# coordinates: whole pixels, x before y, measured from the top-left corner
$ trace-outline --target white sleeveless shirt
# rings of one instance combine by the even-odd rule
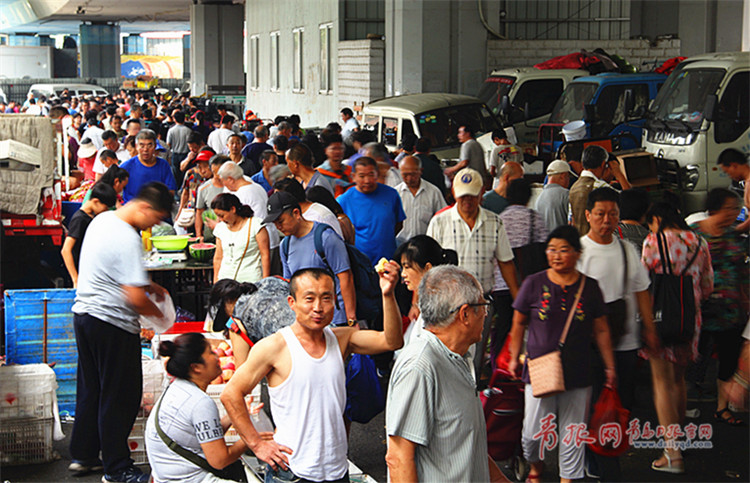
[[[346,397],[344,364],[337,338],[329,327],[324,328],[326,351],[320,359],[312,358],[302,346],[290,327],[285,327],[279,331],[284,338],[291,356],[292,366],[289,376],[278,386],[269,388],[271,409],[277,428],[274,439],[278,444],[292,448],[293,454],[288,456],[290,469],[298,476],[315,481],[336,480],[342,478],[348,469],[347,452],[348,446],[344,423],[344,413]]]

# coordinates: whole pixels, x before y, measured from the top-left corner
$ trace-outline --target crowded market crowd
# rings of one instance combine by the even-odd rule
[[[202,334],[186,334],[159,347],[173,381],[149,419],[146,436],[153,481],[237,481],[236,462],[247,449],[267,464],[266,481],[348,481],[347,444],[350,421],[349,369],[356,355],[376,356],[378,376],[388,378],[386,405],[387,467],[392,481],[504,481],[488,450],[487,426],[479,395],[498,371],[524,387],[521,449],[530,466],[529,481],[541,481],[550,417],[559,429],[559,478],[564,481],[595,475],[605,481],[622,479],[616,457],[592,453],[575,438],[564,438],[563,429],[588,424],[594,404],[605,389],[616,389],[624,409],[633,409],[638,360],[650,365],[654,403],[663,443],[651,466],[655,472],[683,474],[688,387],[716,393],[715,423],[739,426],[747,395],[748,309],[748,222],[738,219],[743,206],[749,206],[750,165],[744,153],[728,149],[713,161],[734,180],[745,183],[744,199],[729,187],[708,192],[705,213],[686,219],[678,198],[667,192],[657,200],[629,185],[615,158],[598,146],[587,147],[579,159],[555,160],[548,165],[544,187],[535,194],[524,175],[523,156],[503,130],[491,133],[495,147],[487,160],[469,125],[457,128],[461,151],[455,166],[443,167],[426,139],[406,136],[394,154],[376,140],[374,133],[360,127],[350,108],[319,132],[302,129],[298,114],[263,122],[250,110],[242,118],[221,105],[207,107],[186,96],[169,99],[122,93],[106,98],[29,99],[22,105],[3,106],[3,110],[70,119],[68,161],[90,186],[80,210],[71,218],[62,254],[78,295],[73,309],[79,356],[76,418],[71,443],[71,471],[80,475],[104,467],[103,481],[145,481],[149,478],[131,463],[126,441],[140,401],[139,315],[162,315],[148,294],[159,297],[165,290],[149,280],[143,268],[141,232],[169,223],[176,234],[190,234],[216,246],[208,331],[229,330],[238,370],[220,397],[228,416],[221,418],[205,390],[221,371],[218,358]],[[654,305],[653,284],[668,275],[682,277],[690,328],[668,338],[657,326],[663,307]],[[254,427],[244,397],[266,378],[275,433]],[[562,387],[544,395],[533,362],[557,351]],[[357,275],[376,265],[379,290],[375,309],[368,313]],[[706,366],[715,353],[719,362],[716,382],[706,380]],[[270,300],[264,313],[249,315],[260,293]],[[231,424],[242,438],[228,447],[222,435]]]

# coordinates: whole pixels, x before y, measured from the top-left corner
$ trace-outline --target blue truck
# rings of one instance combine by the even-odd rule
[[[652,73],[626,74],[604,73],[596,75],[577,78],[568,85],[553,109],[548,122],[540,127],[539,136],[539,156],[544,159],[550,159],[564,141],[561,132],[562,126],[571,121],[584,120],[587,125],[587,138],[598,139],[611,137],[617,140],[617,149],[623,150],[641,147],[641,133],[649,105],[666,79],[667,75]]]

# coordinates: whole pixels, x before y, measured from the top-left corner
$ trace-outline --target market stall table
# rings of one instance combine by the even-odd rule
[[[199,262],[191,259],[184,262],[175,262],[166,264],[152,265],[146,267],[153,281],[164,287],[170,294],[176,306],[195,314],[195,320],[204,320],[210,291],[213,283],[213,263]]]

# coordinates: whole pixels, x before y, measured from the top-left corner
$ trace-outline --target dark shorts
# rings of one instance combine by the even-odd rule
[[[348,471],[346,472],[342,478],[335,480],[329,480],[322,482],[316,482],[302,478],[296,475],[290,470],[284,470],[280,468],[273,470],[270,465],[266,465],[266,471],[264,481],[264,483],[286,483],[290,482],[299,483],[350,483]]]

